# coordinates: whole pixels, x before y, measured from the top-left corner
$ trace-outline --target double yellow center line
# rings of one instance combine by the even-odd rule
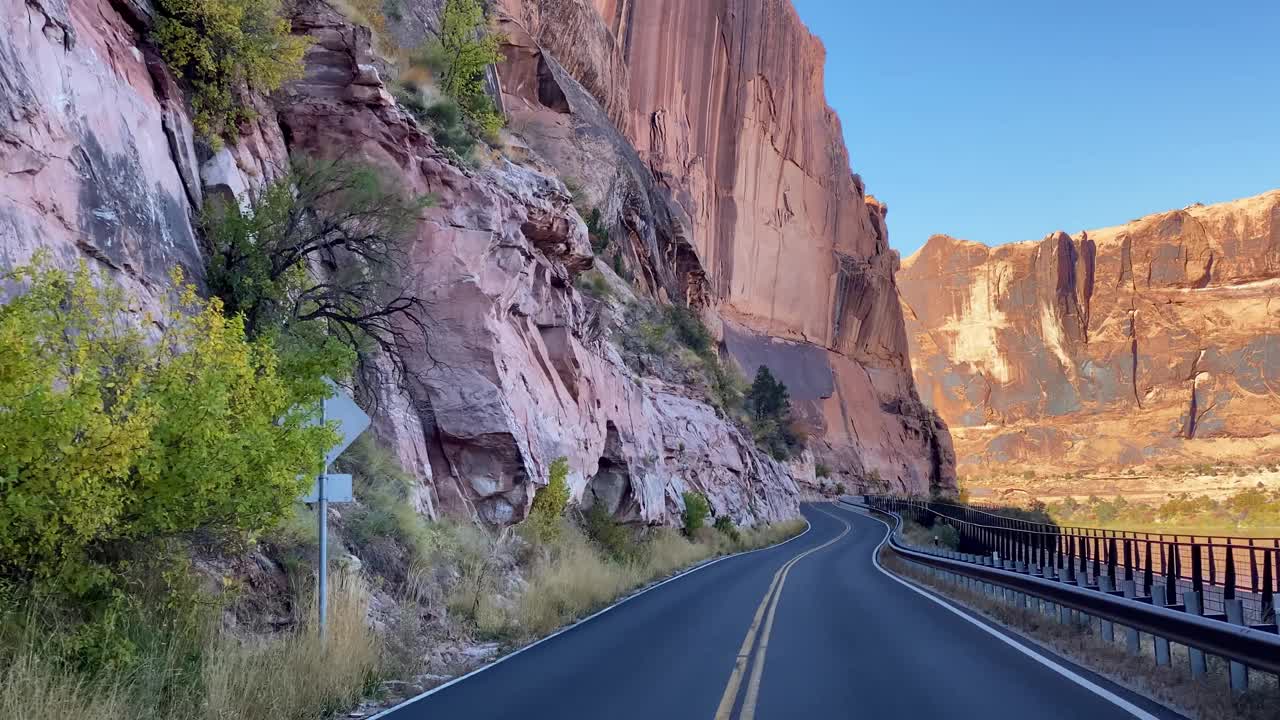
[[[850,524],[837,516],[821,511],[843,524],[844,529],[840,534],[820,545],[798,554],[783,565],[774,575],[771,583],[756,612],[736,658],[734,667],[715,716],[715,720],[730,720],[754,646],[755,659],[739,716],[739,720],[753,720],[769,640],[780,595],[790,570],[795,564],[807,556],[832,545],[844,537],[851,529]],[[755,645],[759,634],[759,645]],[[761,631],[762,618],[765,622]]]

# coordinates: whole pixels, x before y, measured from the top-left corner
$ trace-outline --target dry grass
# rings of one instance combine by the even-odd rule
[[[28,637],[16,651],[0,660],[0,717],[30,720],[61,720],[68,717],[86,720],[310,720],[349,708],[357,702],[375,676],[380,662],[380,647],[372,629],[366,625],[367,590],[357,578],[336,581],[330,593],[330,623],[323,639],[311,625],[262,642],[250,643],[224,635],[211,634],[202,645],[195,639],[177,635],[154,655],[143,657],[131,673],[96,679],[56,664],[39,637]],[[197,662],[199,682],[190,680],[188,668]]]
[[[134,717],[129,702],[120,696],[119,688],[87,681],[80,676],[57,669],[35,652],[19,654],[0,674],[0,717],[30,720],[64,720],[69,717],[84,720],[123,720]]]
[[[1251,672],[1249,693],[1233,696],[1227,685],[1228,664],[1220,658],[1209,657],[1209,672],[1205,679],[1193,678],[1190,673],[1187,648],[1171,644],[1171,666],[1155,666],[1153,640],[1149,634],[1142,634],[1142,657],[1136,658],[1126,653],[1124,628],[1115,626],[1115,643],[1103,640],[1096,620],[1089,625],[1063,625],[1055,617],[1005,603],[995,597],[941,580],[916,564],[905,561],[890,551],[883,550],[880,561],[888,570],[924,585],[1065,657],[1102,675],[1119,684],[1190,717],[1206,720],[1261,720],[1276,717],[1276,703],[1280,700],[1275,677]]]
[[[206,691],[205,719],[272,720],[283,718],[315,718],[353,707],[375,679],[380,659],[380,646],[373,630],[367,624],[368,592],[358,577],[340,578],[330,593],[329,620],[324,637],[320,635],[314,623],[276,640],[258,644],[249,644],[233,639],[221,639],[209,654],[203,674]]]
[[[413,565],[399,589],[399,613],[382,618],[387,632],[381,638],[369,624],[369,593],[362,579],[340,575],[330,589],[328,633],[321,639],[313,623],[252,641],[217,630],[217,618],[188,632],[158,632],[129,672],[107,671],[92,675],[58,662],[59,654],[44,637],[69,633],[67,628],[48,627],[5,640],[0,650],[0,718],[118,720],[304,720],[336,716],[354,706],[383,679],[393,674],[407,681],[424,670],[453,673],[460,668],[424,667],[432,645],[444,632],[455,645],[474,633],[519,645],[545,635],[649,583],[716,556],[773,544],[801,532],[805,523],[797,521],[739,531],[736,537],[706,528],[691,540],[666,527],[641,531],[624,560],[617,560],[575,526],[566,522],[564,537],[552,546],[522,546],[511,533],[492,535],[476,528],[441,527],[431,552]]]
[[[482,596],[472,620],[482,633],[526,642],[541,637],[600,608],[641,587],[717,556],[770,545],[802,532],[805,522],[798,519],[768,526],[740,530],[736,541],[723,533],[707,529],[691,540],[670,528],[658,528],[647,531],[626,560],[617,561],[592,542],[575,526],[566,523],[560,541],[535,556],[528,572],[528,582],[511,608],[503,608]]]

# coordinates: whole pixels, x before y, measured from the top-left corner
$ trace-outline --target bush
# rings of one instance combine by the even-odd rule
[[[735,543],[741,542],[741,535],[733,521],[728,515],[718,516],[714,524],[715,529],[729,537]]]
[[[521,595],[509,631],[521,637],[528,638],[544,635],[638,587],[721,553],[771,545],[799,533],[804,527],[803,519],[740,530],[737,540],[718,533],[711,541],[697,541],[666,527],[649,529],[638,543],[632,538],[624,562],[601,550],[601,545],[591,541],[573,525],[568,525],[561,541],[537,558],[528,575],[529,581]]]
[[[828,478],[831,474],[831,468],[823,463],[817,463],[815,466],[815,475],[819,478]]]
[[[607,229],[604,224],[601,211],[597,208],[593,208],[584,217],[584,219],[593,248],[593,252],[597,254],[603,253],[608,247],[610,243],[610,237]]]
[[[536,493],[529,514],[528,521],[537,539],[543,542],[553,542],[559,538],[562,524],[561,519],[569,499],[570,491],[566,480],[569,468],[567,458],[561,457],[554,461],[549,469],[548,484]]]
[[[955,527],[944,522],[935,522],[932,528],[933,535],[937,542],[938,546],[953,550],[959,549],[959,534]]]
[[[730,417],[739,419],[745,382],[731,362],[721,362],[715,348],[713,338],[696,311],[686,307],[667,306],[661,307],[635,302],[628,309],[627,316],[615,335],[624,358],[632,368],[642,373],[655,374],[671,382],[701,385],[706,392],[709,401]]]
[[[320,465],[324,449],[336,442],[333,429],[307,425],[319,393],[283,378],[275,348],[267,341],[248,341],[240,317],[225,318],[219,300],[204,302],[175,274],[181,297],[166,310],[164,334],[154,343],[123,319],[126,302],[115,286],[96,287],[85,264],[70,276],[38,263],[6,273],[4,281],[27,289],[0,309],[0,449],[0,575],[49,579],[63,589],[82,594],[105,579],[100,561],[109,543],[135,542],[199,530],[253,533],[271,526],[286,515]]]
[[[583,515],[583,529],[587,537],[598,546],[614,561],[625,562],[638,556],[639,550],[629,529],[613,517],[599,501],[589,507]]]
[[[156,0],[157,18],[152,38],[168,66],[190,85],[194,128],[217,148],[223,136],[232,136],[237,124],[253,117],[253,112],[241,96],[244,88],[270,94],[288,80],[301,76],[303,56],[310,40],[291,35],[289,23],[280,16],[280,0]]]
[[[678,342],[699,355],[704,355],[714,352],[712,346],[713,340],[711,335],[697,311],[687,306],[672,305],[666,307],[664,312],[666,321],[672,329]]]
[[[465,123],[463,112],[455,100],[447,97],[426,107],[419,118],[431,126],[433,138],[442,146],[463,159],[469,158],[476,144],[476,139]]]
[[[686,534],[691,536],[698,530],[705,526],[705,521],[710,513],[709,505],[704,495],[700,493],[687,491],[682,494],[685,506],[682,516],[683,529]]]
[[[579,275],[574,284],[580,292],[599,300],[608,300],[613,294],[608,282],[602,273],[593,269]]]

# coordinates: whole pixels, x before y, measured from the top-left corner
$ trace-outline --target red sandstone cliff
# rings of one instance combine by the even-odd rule
[[[914,367],[921,394],[952,426],[961,462],[1057,466],[1068,470],[1150,462],[1234,460],[1250,464],[1280,457],[1280,190],[1247,199],[1150,215],[1120,226],[994,247],[937,235],[903,264],[899,279]]]
[[[866,194],[860,178],[851,174],[838,118],[825,103],[823,85],[824,48],[804,27],[788,0],[594,0],[500,0],[499,23],[509,40],[500,73],[511,122],[565,174],[579,179],[591,203],[620,220],[645,278],[657,293],[681,297],[707,309],[709,319],[722,321],[723,344],[748,374],[764,363],[783,379],[817,430],[817,455],[853,480],[874,471],[897,489],[920,491],[953,486],[950,440],[945,427],[917,401],[907,360],[907,346],[894,278],[899,258],[887,245],[886,208]]]

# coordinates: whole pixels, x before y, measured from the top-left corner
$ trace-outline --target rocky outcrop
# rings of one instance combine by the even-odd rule
[[[1084,468],[1158,462],[1233,460],[1252,465],[1280,455],[1280,190],[1250,198],[1150,215],[1121,226],[994,247],[937,235],[903,264],[899,280],[920,394],[952,425],[961,462]]]
[[[952,453],[945,425],[917,400],[907,358],[907,342],[894,277],[899,258],[887,245],[886,207],[867,194],[859,177],[851,174],[838,119],[826,105],[823,90],[824,50],[785,0],[499,0],[497,18],[507,40],[499,73],[510,122],[559,173],[580,185],[586,203],[601,210],[643,286],[660,296],[683,299],[705,310],[724,346],[749,376],[763,363],[784,380],[811,427],[817,456],[853,485],[877,475],[898,490],[923,491],[954,488]]]

